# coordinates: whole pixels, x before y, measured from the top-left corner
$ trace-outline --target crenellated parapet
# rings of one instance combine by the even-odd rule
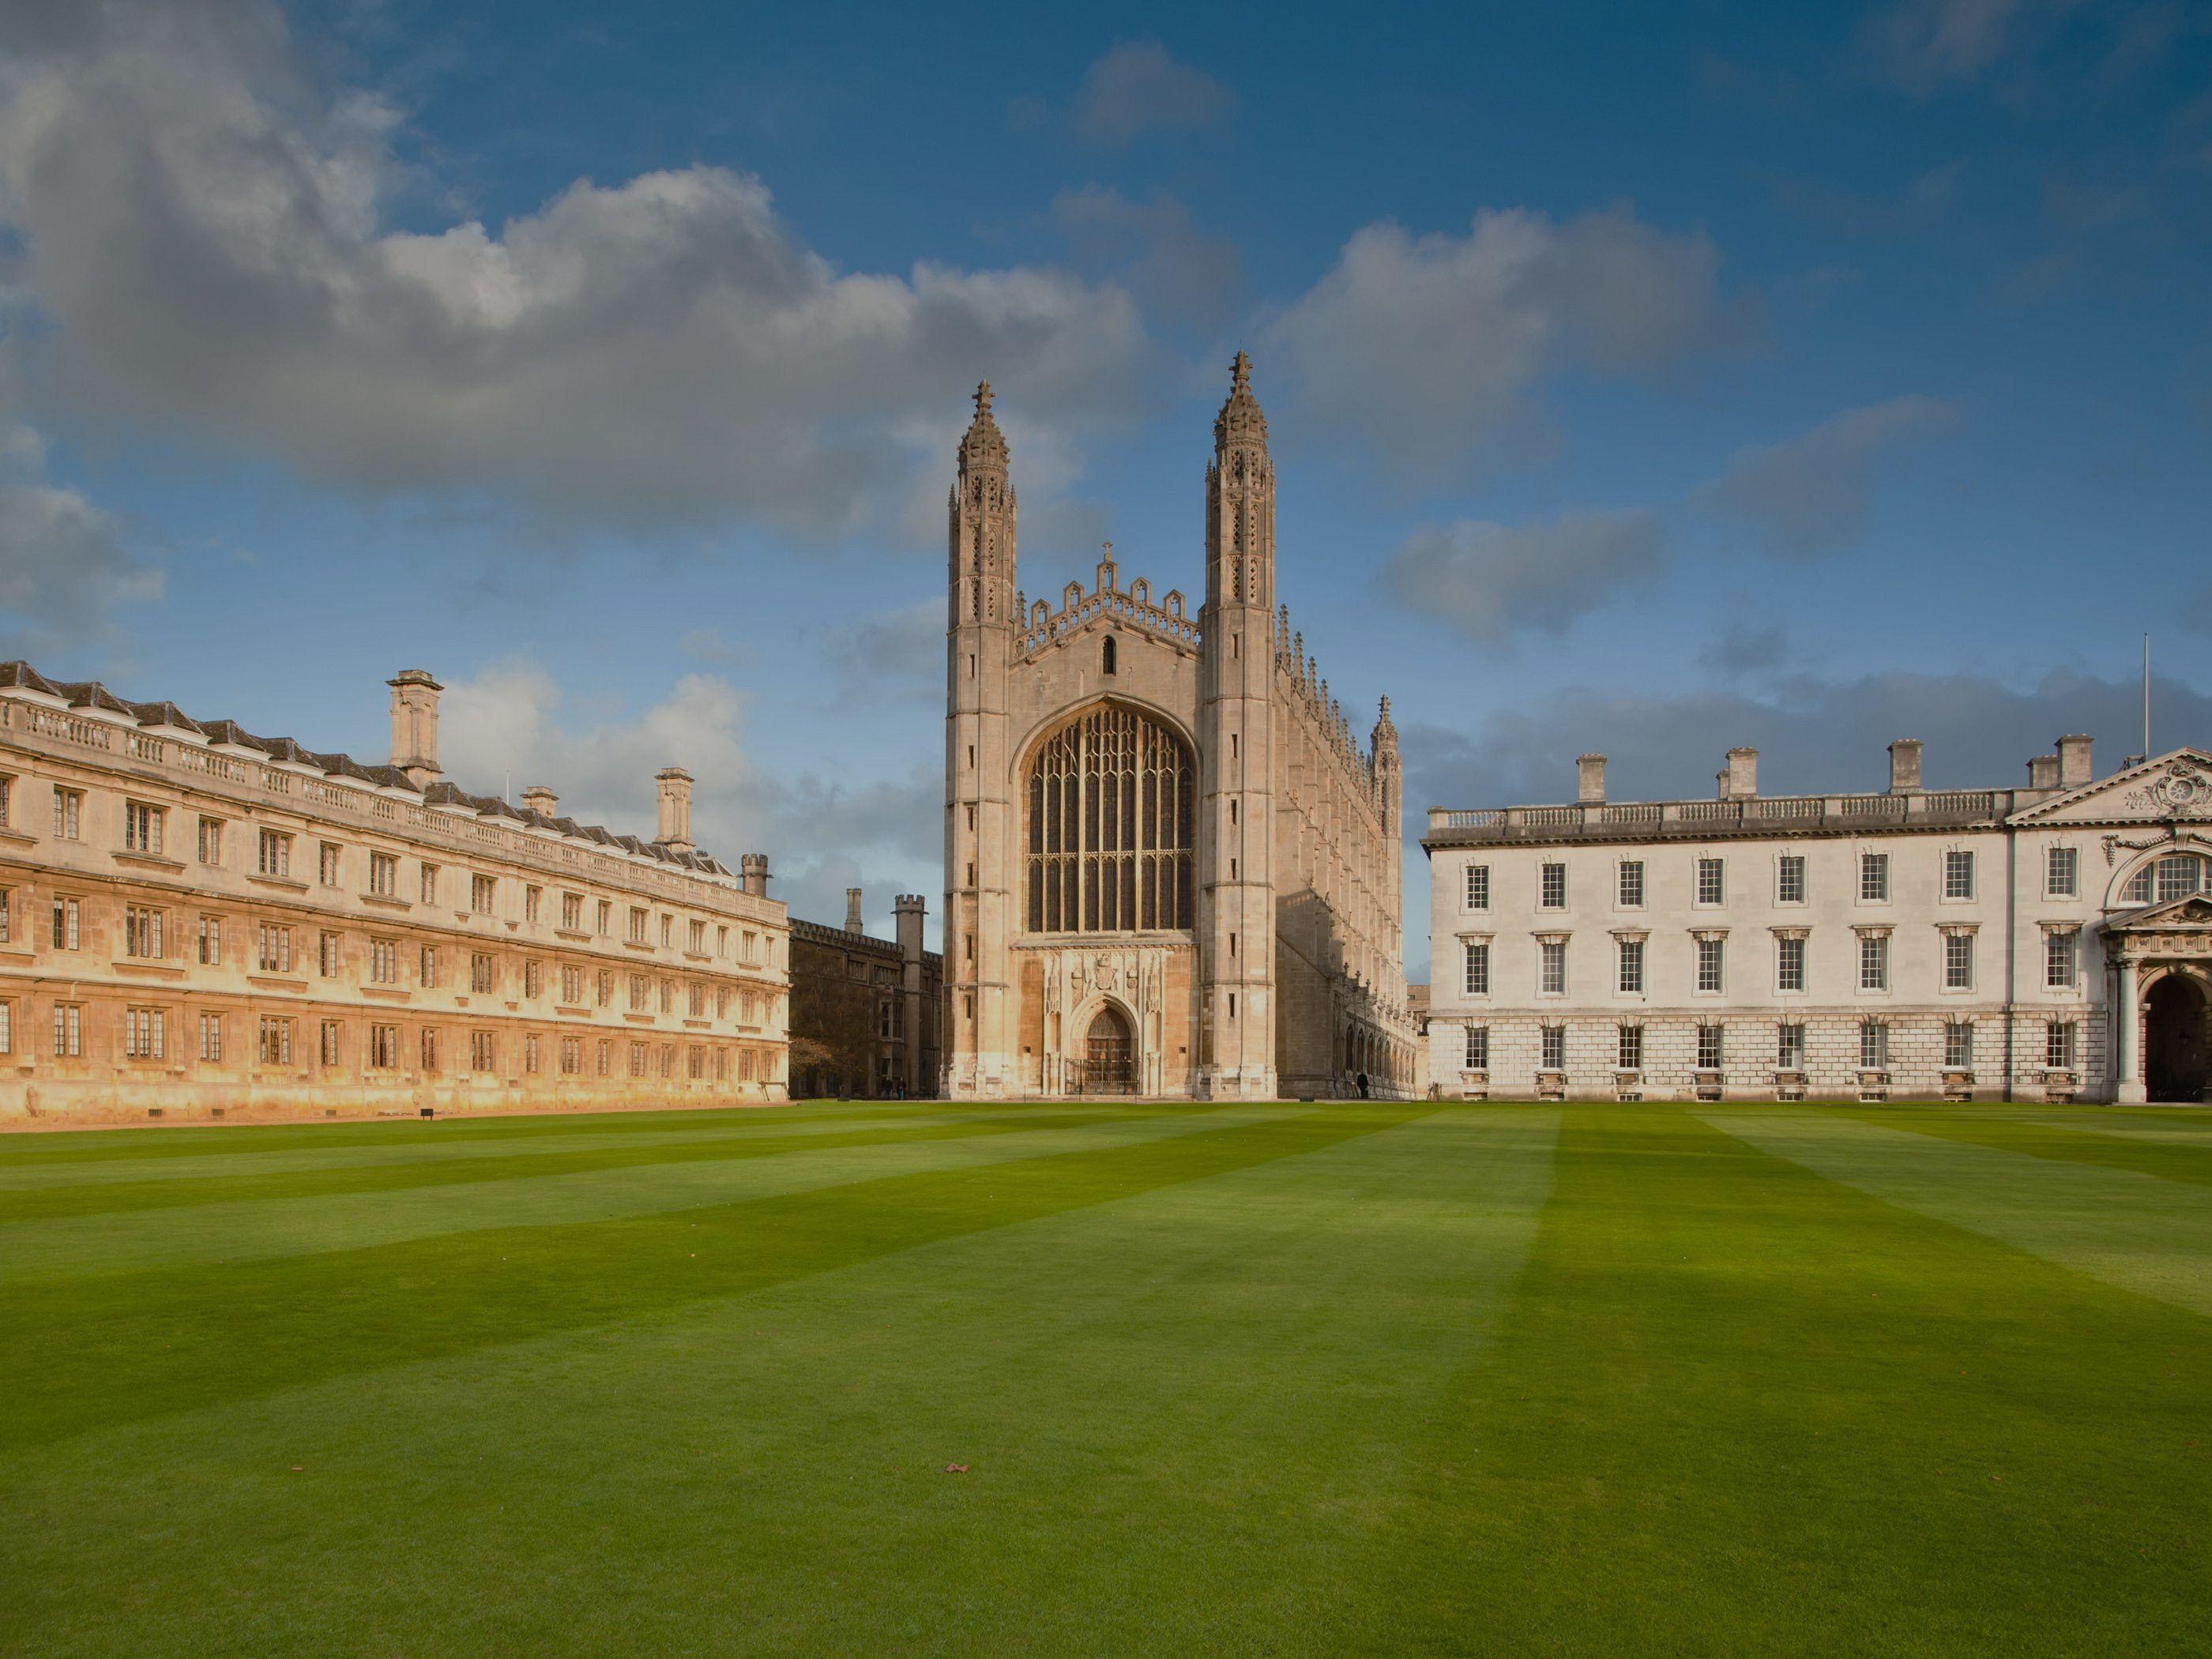
[[[1151,634],[1171,644],[1195,651],[1200,641],[1200,630],[1195,620],[1185,615],[1185,598],[1180,590],[1170,590],[1158,602],[1153,601],[1150,581],[1139,577],[1124,590],[1118,582],[1118,564],[1109,556],[1097,564],[1093,586],[1087,592],[1078,581],[1066,584],[1057,611],[1042,599],[1032,603],[1020,598],[1023,622],[1016,639],[1016,652],[1024,658],[1040,652],[1101,617],[1109,617],[1138,631]]]
[[[1374,748],[1361,746],[1339,701],[1334,698],[1316,659],[1306,653],[1302,633],[1291,630],[1286,605],[1277,612],[1275,655],[1279,675],[1286,690],[1285,710],[1306,726],[1317,747],[1334,756],[1348,780],[1372,803],[1380,805],[1382,786]]]

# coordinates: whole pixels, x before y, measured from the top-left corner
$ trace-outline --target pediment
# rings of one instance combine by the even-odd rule
[[[2014,823],[2165,823],[2178,820],[2212,822],[2212,756],[2193,749],[2181,749],[2045,800],[2013,815]]]
[[[2148,905],[2110,917],[2106,925],[2106,932],[2163,931],[2177,927],[2212,927],[2212,899],[2201,892]]]

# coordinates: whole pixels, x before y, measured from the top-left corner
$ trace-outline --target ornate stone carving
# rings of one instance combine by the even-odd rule
[[[2161,776],[2143,782],[2124,794],[2123,804],[2131,810],[2178,817],[2212,817],[2212,775],[2191,761],[2179,758],[2170,764]]]

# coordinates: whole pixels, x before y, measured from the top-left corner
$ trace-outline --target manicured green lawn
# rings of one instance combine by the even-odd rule
[[[849,1103],[730,1112],[0,1138],[0,1653],[33,1655],[928,1654],[2177,1655],[2212,1652],[2212,1112],[2106,1109],[951,1106]]]

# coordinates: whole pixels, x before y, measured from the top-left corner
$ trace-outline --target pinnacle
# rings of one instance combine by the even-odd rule
[[[988,380],[980,381],[974,395],[975,414],[960,447],[960,458],[963,465],[972,462],[994,463],[1003,467],[1008,459],[1008,448],[992,413],[994,393]]]
[[[1240,349],[1232,362],[1232,384],[1231,392],[1217,418],[1214,428],[1218,447],[1233,442],[1256,443],[1264,447],[1267,439],[1266,419],[1252,392],[1250,383],[1250,358]]]

